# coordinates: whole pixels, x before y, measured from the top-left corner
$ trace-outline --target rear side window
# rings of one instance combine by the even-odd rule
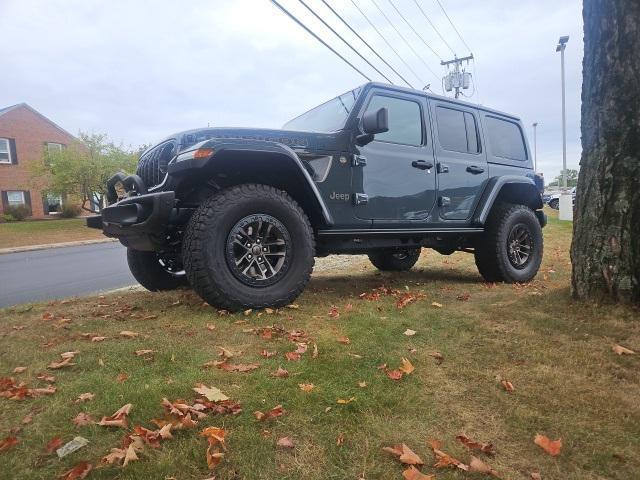
[[[454,151],[464,153],[478,153],[481,149],[478,141],[477,126],[475,118],[471,113],[444,107],[436,107],[436,116],[438,131],[438,136],[441,147],[446,150]]]
[[[513,160],[524,161],[528,160],[522,132],[520,126],[515,123],[493,117],[486,116],[486,120],[487,130],[491,148],[491,153],[495,156]]]
[[[388,108],[388,115],[389,131],[375,135],[375,140],[380,141],[407,145],[418,146],[422,145],[422,134],[423,130],[421,110],[419,104],[413,101],[379,95],[374,95],[371,100],[366,111],[374,111],[384,107]]]

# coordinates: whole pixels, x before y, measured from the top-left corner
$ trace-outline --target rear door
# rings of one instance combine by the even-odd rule
[[[435,175],[432,145],[427,140],[427,111],[428,105],[425,97],[400,92],[372,89],[364,103],[359,118],[367,111],[374,111],[383,107],[388,108],[389,131],[375,136],[374,140],[363,147],[359,147],[360,153],[366,160],[366,165],[353,168],[353,182],[354,192],[363,192],[366,196],[366,203],[357,204],[355,208],[357,218],[371,219],[375,225],[394,224],[413,222],[420,224],[426,222],[435,202]]]
[[[438,214],[441,221],[458,220],[468,220],[472,214],[488,175],[486,155],[482,144],[479,117],[477,109],[463,105],[434,99],[429,99],[433,121],[437,179],[438,183]]]

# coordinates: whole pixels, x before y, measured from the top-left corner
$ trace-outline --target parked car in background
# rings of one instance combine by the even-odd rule
[[[559,205],[560,193],[557,193],[549,196],[548,200],[545,200],[543,195],[543,202],[549,206],[550,207],[557,210],[559,209]],[[570,192],[572,196],[572,203],[574,207],[575,205],[576,187],[573,187],[570,191]]]

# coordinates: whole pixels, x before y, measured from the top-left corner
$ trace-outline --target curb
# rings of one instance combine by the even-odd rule
[[[0,249],[0,255],[5,254],[16,253],[48,249],[70,247],[96,244],[113,242],[117,242],[118,239],[106,238],[104,239],[84,240],[60,243],[37,245],[33,245],[18,247],[13,247]]]

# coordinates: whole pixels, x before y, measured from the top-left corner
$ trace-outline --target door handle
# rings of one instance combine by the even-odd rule
[[[479,167],[474,165],[470,166],[469,165],[466,169],[467,172],[474,174],[479,174],[484,172],[484,168]]]
[[[417,168],[423,170],[429,170],[433,168],[434,167],[433,163],[422,160],[415,160],[411,162],[412,167]]]

